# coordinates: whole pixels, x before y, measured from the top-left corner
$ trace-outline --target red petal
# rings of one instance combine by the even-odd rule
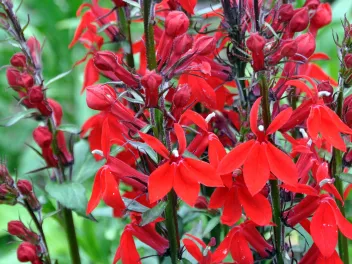
[[[305,184],[299,184],[299,183],[294,186],[293,186],[286,184],[282,184],[281,187],[291,192],[298,193],[306,194],[312,196],[318,196],[319,192],[317,190],[310,186]]]
[[[190,110],[186,110],[181,116],[180,119],[180,123],[184,123],[181,121],[184,121],[185,118],[190,120],[203,130],[206,131],[208,131],[208,124],[203,117],[199,114],[195,112]]]
[[[224,207],[221,218],[221,223],[230,226],[234,225],[241,217],[242,215],[242,210],[240,202],[238,198],[237,192],[237,188],[231,188],[229,192],[227,193],[225,202]],[[223,196],[225,196],[224,194],[223,192]]]
[[[326,257],[330,257],[334,253],[336,245],[337,245],[338,233],[336,222],[333,210],[331,208],[328,204],[323,202],[320,205],[314,214],[311,222],[310,229],[312,237],[315,243],[319,249],[322,255]]]
[[[349,239],[352,239],[352,224],[343,216],[338,207],[336,203],[333,199],[328,199],[328,202],[333,211],[334,215],[336,219],[337,224],[340,230],[343,234],[345,236]]]
[[[266,143],[260,144],[259,142],[255,142],[255,143],[250,151],[249,155],[244,164],[243,170],[244,180],[247,187],[251,195],[255,195],[262,189],[269,178],[270,173],[269,166],[266,153]]]
[[[150,203],[153,203],[160,199],[162,199],[171,189],[173,184],[175,173],[175,166],[171,166],[168,162],[159,167],[150,175],[148,183],[148,187],[149,197]]]
[[[240,167],[245,161],[251,149],[255,142],[254,140],[250,140],[237,146],[224,157],[220,163],[217,172],[222,175],[229,173]]]
[[[84,74],[84,81],[83,86],[81,92],[82,93],[86,87],[92,85],[99,80],[99,71],[95,68],[93,58],[89,59],[85,67]]]
[[[108,118],[106,118],[103,123],[102,129],[101,140],[101,145],[104,157],[108,157],[110,154],[110,133],[109,122]]]
[[[222,144],[216,135],[211,133],[208,137],[209,141],[208,146],[208,150],[209,160],[210,164],[216,168],[217,168],[222,158],[223,159],[226,155],[226,151]]]
[[[197,245],[190,239],[186,239],[188,238],[182,240],[185,247],[190,254],[200,263],[202,261],[203,257],[202,253]]]
[[[232,238],[231,235],[228,234],[223,240],[214,252],[213,251],[212,258],[212,262],[215,263],[222,263],[222,261],[228,254],[228,249],[230,245],[231,239]]]
[[[307,127],[309,136],[314,140],[317,139],[319,131],[320,131],[320,121],[321,119],[320,112],[319,108],[315,107],[312,107],[309,116],[307,120]]]
[[[257,194],[252,197],[248,191],[244,188],[239,188],[238,192],[238,196],[247,216],[254,222],[258,225],[262,226],[267,225],[269,224],[271,219],[272,213],[271,206],[268,200],[260,193]]]
[[[321,52],[318,52],[314,53],[311,57],[310,55],[309,61],[316,60],[330,60],[330,57],[326,54]]]
[[[327,107],[323,107],[322,110],[323,113],[331,117],[331,119],[337,128],[343,133],[348,134],[352,134],[352,129],[350,128],[343,122],[342,121],[336,113],[329,108]]]
[[[102,185],[101,176],[102,172],[106,169],[103,167],[99,169],[95,176],[95,177],[92,189],[92,193],[87,205],[86,214],[90,214],[98,205],[102,196]]]
[[[190,158],[184,158],[184,162],[189,166],[187,166],[191,174],[188,175],[188,177],[194,177],[195,180],[204,185],[211,187],[222,187],[223,183],[219,175],[211,165],[203,161]]]
[[[186,140],[185,134],[182,127],[177,123],[174,123],[174,128],[176,136],[178,141],[179,147],[178,146],[179,155],[182,155],[184,152],[186,148],[187,143]]]
[[[195,235],[189,234],[184,234],[189,237],[190,237],[198,243],[204,248],[206,247],[206,245],[202,240],[197,237],[193,236]]]
[[[193,11],[197,3],[197,0],[180,0],[179,2],[183,9],[189,13],[189,14],[193,15],[194,13],[194,11]]]
[[[147,134],[140,132],[139,131],[140,136],[144,141],[147,144],[154,150],[166,159],[170,158],[169,157],[169,152],[165,146],[156,138]]]
[[[242,264],[246,264],[253,263],[253,256],[248,244],[248,243],[242,234],[239,231],[234,234],[232,238],[230,247],[231,255],[235,263]]]
[[[190,170],[185,162],[183,162],[175,166],[177,166],[177,167],[174,180],[174,187],[175,191],[180,198],[181,199],[189,205],[193,207],[197,199],[200,188],[200,186],[198,182],[192,177],[189,176],[194,172]]]
[[[298,178],[297,168],[291,158],[286,154],[274,146],[270,143],[268,143],[267,146],[266,152],[270,168],[270,171],[278,178],[287,184],[295,186],[297,184]]]
[[[114,263],[121,259],[123,264],[141,264],[140,257],[137,250],[131,233],[129,230],[125,230],[129,227],[127,226],[124,231],[122,235],[120,240],[120,244],[115,255],[113,262]]]
[[[286,124],[286,123],[290,118],[292,114],[292,107],[288,108],[279,113],[271,123],[266,131],[266,134],[269,135],[275,132],[281,128],[282,126]]]
[[[122,215],[123,210],[126,208],[124,203],[121,197],[119,189],[119,185],[112,174],[109,170],[104,170],[101,176],[104,187],[104,191],[102,197],[106,205],[107,205],[113,208],[118,212],[119,212],[119,215]]]
[[[319,256],[315,263],[316,264],[343,264],[343,263],[339,256],[337,252],[335,251],[331,256],[327,258],[322,256],[322,255]]]
[[[229,193],[229,189],[225,187],[218,187],[220,188],[216,188],[214,192],[212,194],[209,201],[208,208],[213,209],[215,209],[223,207],[226,200],[227,194]]]
[[[308,86],[305,82],[298,80],[290,80],[286,82],[285,85],[290,86],[288,85],[293,86],[294,86],[298,88],[302,91],[306,93],[310,98],[313,97],[314,97],[313,92]]]
[[[259,97],[254,103],[251,110],[250,115],[250,127],[253,133],[257,136],[259,132],[258,127],[257,121],[258,117],[258,112],[262,97]]]
[[[347,188],[345,190],[343,195],[345,200],[348,198],[350,191],[351,193],[352,188],[352,184],[349,184]]]

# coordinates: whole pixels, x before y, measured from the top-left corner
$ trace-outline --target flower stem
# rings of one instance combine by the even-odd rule
[[[333,157],[331,163],[331,173],[335,180],[335,186],[342,197],[343,195],[343,184],[341,179],[337,176],[343,172],[342,156],[342,152],[334,147],[333,152]],[[349,264],[348,242],[346,237],[339,231],[338,236],[338,247],[341,259],[344,264]],[[340,76],[340,88],[337,100],[337,104],[336,113],[342,119],[343,100],[344,82]],[[337,204],[343,216],[345,216],[345,209],[342,203],[337,199]]]
[[[78,244],[76,234],[73,218],[71,210],[67,208],[63,208],[63,214],[65,225],[67,238],[69,245],[71,259],[71,263],[79,264],[81,263]]]
[[[274,229],[274,244],[276,253],[277,263],[282,264],[284,263],[282,255],[282,241],[281,237],[282,231],[281,217],[280,202],[280,192],[277,180],[270,180],[271,191],[271,195],[273,210],[273,220],[275,224]],[[259,75],[258,79],[259,81],[262,99],[262,116],[264,123],[265,130],[267,129],[271,121],[270,107],[269,96],[269,88],[267,83],[265,73],[258,73]]]
[[[127,43],[128,41],[129,48],[129,52],[128,52],[126,57],[127,59],[127,65],[132,68],[136,67],[135,66],[134,62],[132,46],[131,33],[130,27],[131,23],[131,21],[127,14],[128,13],[127,10],[128,7],[126,7],[126,9],[123,7],[119,7],[117,10],[119,20],[121,27],[122,32],[126,38]]]
[[[166,225],[168,233],[170,255],[172,264],[176,264],[179,263],[179,251],[180,247],[178,231],[177,210],[177,195],[172,189],[168,194],[168,200],[167,205],[165,211]],[[147,64],[149,70],[154,70],[157,66],[155,53],[154,36],[152,16],[153,12],[153,4],[152,0],[144,0],[143,5],[144,28],[145,36],[146,50]],[[165,137],[164,141],[167,142],[167,132],[163,133],[156,122],[162,122],[163,118],[161,118],[162,112],[160,111],[151,111],[151,115],[154,121],[153,132],[155,137],[159,138],[162,133]]]
[[[167,197],[168,197],[168,203],[166,207],[165,213],[166,219],[166,226],[168,231],[168,235],[170,251],[171,263],[175,264],[179,263],[179,257],[178,259],[180,245],[179,242],[179,237],[177,227],[177,198],[176,194],[173,190],[171,191],[170,191]]]

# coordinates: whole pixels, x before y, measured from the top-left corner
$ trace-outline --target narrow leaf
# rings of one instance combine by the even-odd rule
[[[154,207],[146,211],[142,214],[142,220],[140,224],[140,226],[144,226],[152,222],[162,215],[165,209],[167,204],[166,202],[161,202]]]

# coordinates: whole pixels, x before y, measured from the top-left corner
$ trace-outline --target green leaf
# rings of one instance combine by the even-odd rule
[[[57,129],[61,131],[67,132],[73,134],[79,134],[81,132],[81,128],[76,125],[72,124],[63,124],[61,125],[57,128]]]
[[[132,0],[122,0],[125,2],[131,5],[140,9],[141,8],[138,2],[136,2]]]
[[[125,203],[126,209],[131,211],[143,213],[149,210],[149,208],[143,205],[132,199],[127,199],[129,198],[122,197],[123,202]]]
[[[167,203],[163,201],[164,202],[161,202],[154,207],[148,210],[142,214],[142,222],[141,220],[140,226],[143,226],[148,224],[152,222],[160,216],[164,211],[166,207]]]
[[[21,120],[28,117],[33,114],[36,113],[38,113],[37,109],[25,109],[27,110],[17,113],[11,117],[5,119],[8,120],[4,123],[1,123],[0,126],[8,127],[11,126]]]
[[[105,160],[96,161],[93,155],[91,154],[88,143],[82,140],[80,141],[74,145],[74,156],[75,162],[73,166],[73,181],[75,182],[82,183],[95,175],[99,168],[103,166],[105,162]]]
[[[85,189],[82,184],[73,182],[60,184],[52,182],[50,182],[46,185],[45,189],[48,194],[58,202],[67,208],[71,209],[81,215],[85,215],[86,207],[87,203],[87,199],[85,195]]]
[[[63,78],[65,77],[72,72],[73,69],[71,69],[67,71],[62,73],[51,79],[45,84],[46,87],[58,80]]]
[[[158,158],[157,154],[150,146],[145,143],[129,140],[128,141],[130,145],[131,145],[138,150],[143,153],[148,155],[153,161],[157,163],[158,162]]]
[[[220,222],[220,217],[215,217],[211,218],[209,222],[208,222],[206,227],[203,233],[203,236],[205,236],[205,235],[210,233]]]
[[[346,173],[342,173],[337,176],[343,181],[350,183],[352,183],[352,174]]]

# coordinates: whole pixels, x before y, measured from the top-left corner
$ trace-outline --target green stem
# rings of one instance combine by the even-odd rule
[[[166,225],[168,233],[170,255],[172,264],[176,264],[179,263],[179,252],[180,246],[178,230],[177,211],[177,195],[172,189],[168,194],[168,202],[165,211]],[[152,0],[145,0],[143,8],[144,26],[145,37],[146,47],[146,53],[148,69],[152,70],[156,69],[157,64],[156,61],[154,39],[153,23],[151,19],[153,4]],[[162,111],[151,111],[152,118],[155,123],[163,119],[158,115],[162,115]],[[163,134],[157,123],[153,127],[153,132],[155,137],[158,137]],[[165,139],[164,141],[167,142],[167,133],[164,133]]]
[[[69,245],[71,259],[71,263],[77,264],[81,263],[79,250],[74,223],[71,209],[63,208],[63,214],[65,225],[67,238]]]
[[[171,263],[175,264],[179,263],[179,247],[180,249],[179,237],[177,227],[177,198],[176,194],[173,190],[171,191],[170,191],[167,197],[168,197],[168,203],[165,211],[166,221],[166,226],[168,231],[168,235],[170,251]]]
[[[283,227],[281,223],[280,195],[279,187],[277,180],[270,180],[271,192],[272,203],[273,209],[273,219],[275,224],[274,229],[274,242],[276,253],[277,263],[282,264],[284,263],[282,255],[282,242],[281,236]],[[270,109],[269,94],[269,88],[266,79],[265,75],[263,73],[259,73],[259,78],[258,76],[259,81],[262,98],[262,116],[264,123],[265,130],[270,125],[271,119]]]
[[[332,175],[335,179],[335,186],[340,194],[343,197],[343,184],[341,179],[337,176],[343,172],[342,155],[344,154],[339,150],[335,148],[333,150],[333,157],[331,163],[331,169]],[[341,259],[344,264],[349,264],[348,239],[339,231],[338,236],[338,247]],[[342,117],[343,101],[344,81],[340,76],[340,89],[339,94],[337,100],[337,104],[336,113],[340,118]],[[345,217],[345,209],[342,203],[338,199],[337,204],[343,216]]]
[[[118,10],[118,14],[119,20],[121,27],[122,32],[126,38],[127,43],[128,41],[129,47],[129,52],[128,52],[126,57],[127,61],[127,65],[132,68],[136,67],[135,66],[134,62],[132,46],[131,33],[130,27],[131,23],[130,19],[126,17],[126,10],[122,7],[120,7],[116,10]]]

